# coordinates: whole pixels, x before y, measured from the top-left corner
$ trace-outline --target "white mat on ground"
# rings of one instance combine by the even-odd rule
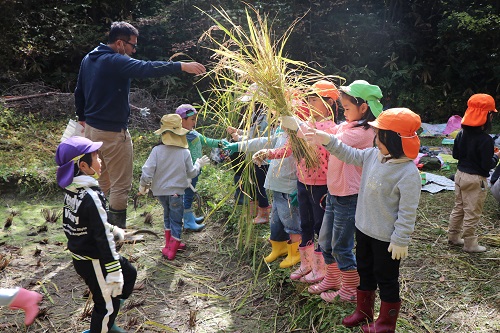
[[[426,181],[427,181],[426,185],[422,186],[422,191],[426,191],[431,193],[435,193],[439,192],[443,190],[447,190],[454,191],[455,187],[455,183],[447,177],[426,172]]]

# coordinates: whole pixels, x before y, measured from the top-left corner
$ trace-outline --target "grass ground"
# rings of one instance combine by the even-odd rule
[[[278,269],[278,261],[267,265],[261,260],[270,250],[265,240],[270,235],[268,226],[248,227],[246,216],[234,207],[234,203],[230,198],[210,216],[205,232],[185,235],[185,240],[190,248],[173,262],[162,260],[158,253],[162,245],[161,239],[147,238],[145,243],[124,245],[121,253],[132,259],[139,271],[138,288],[119,315],[120,324],[135,332],[354,332],[340,325],[341,318],[353,311],[355,305],[342,303],[325,304],[319,297],[309,295],[304,284],[291,282],[288,276],[291,271]],[[42,307],[46,312],[27,332],[72,332],[84,330],[88,324],[86,299],[82,296],[83,284],[75,275],[65,248],[65,238],[59,223],[45,222],[41,209],[60,209],[60,194],[54,183],[53,155],[64,125],[61,121],[49,121],[3,113],[1,118],[0,175],[0,287],[24,286],[44,292]],[[500,225],[500,207],[489,194],[478,234],[488,251],[481,254],[469,254],[446,243],[447,222],[454,200],[452,190],[435,194],[422,193],[414,236],[410,246],[410,255],[401,265],[401,294],[403,302],[396,332],[500,332],[500,250],[498,242],[498,229]],[[198,187],[207,208],[214,207],[228,196],[232,183],[231,172],[220,166],[210,166],[205,170]],[[140,200],[137,211],[129,208],[129,225],[135,228],[148,228],[161,231],[161,208],[152,197]],[[134,174],[138,177],[140,168],[156,139],[153,135],[132,131],[136,156]],[[23,330],[21,314],[0,307],[0,332],[18,332]],[[145,224],[144,213],[153,214],[153,225]],[[421,140],[428,146],[438,145],[439,140]],[[250,239],[245,251],[241,247],[243,237]],[[453,173],[453,165],[451,170],[438,172],[447,176]],[[12,214],[12,226],[4,227]],[[241,234],[242,224],[247,229]]]

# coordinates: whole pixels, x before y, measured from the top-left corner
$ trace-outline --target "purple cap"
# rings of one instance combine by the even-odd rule
[[[73,165],[78,161],[75,158],[85,154],[97,151],[102,146],[103,142],[94,142],[84,137],[78,136],[73,136],[60,143],[56,151],[55,160],[58,166],[57,173],[57,181],[59,186],[64,188],[73,182],[74,169]]]
[[[195,108],[192,105],[188,104],[182,104],[175,110],[176,114],[178,114],[184,119],[197,114],[197,112]]]

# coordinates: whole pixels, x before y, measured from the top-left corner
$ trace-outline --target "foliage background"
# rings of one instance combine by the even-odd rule
[[[404,105],[419,113],[425,122],[441,122],[453,114],[462,114],[469,95],[479,92],[489,93],[498,100],[500,93],[500,65],[499,56],[500,34],[500,0],[451,1],[441,0],[357,0],[311,1],[290,0],[286,1],[250,1],[246,2],[274,19],[274,28],[278,36],[298,17],[304,16],[296,27],[288,44],[288,58],[305,61],[326,73],[345,77],[348,83],[359,78],[379,85],[384,93],[383,104],[387,107]],[[63,92],[73,92],[80,62],[84,55],[100,42],[106,42],[105,35],[112,21],[127,20],[140,29],[139,49],[135,57],[146,60],[169,59],[173,54],[184,53],[174,60],[192,59],[210,66],[210,54],[198,40],[204,31],[208,30],[213,22],[196,7],[217,16],[212,6],[222,7],[237,21],[245,25],[245,3],[232,1],[158,0],[119,1],[115,0],[87,0],[81,1],[63,0],[0,0],[2,11],[0,26],[3,32],[0,36],[0,94],[11,94],[11,87],[28,82],[39,82]],[[172,95],[193,102],[200,98],[192,87],[192,77],[185,76],[133,81],[133,86],[147,90],[156,98],[165,98]],[[207,87],[207,82],[202,81],[197,84],[202,91]]]

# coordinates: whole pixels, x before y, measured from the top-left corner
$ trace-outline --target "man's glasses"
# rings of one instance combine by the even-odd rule
[[[122,41],[129,45],[133,47],[134,50],[136,50],[137,46],[137,44],[133,44],[127,41],[123,40],[120,41]]]

